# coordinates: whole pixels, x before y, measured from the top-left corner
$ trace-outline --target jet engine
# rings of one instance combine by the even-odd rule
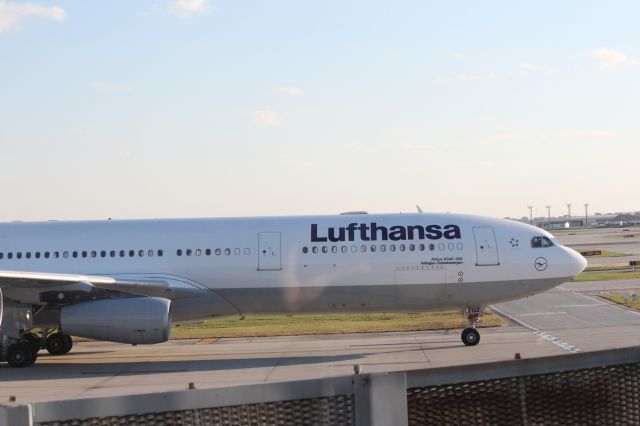
[[[97,300],[62,307],[60,313],[60,328],[64,334],[100,340],[132,344],[149,344],[160,343],[168,340],[170,333],[170,300],[159,298],[143,297],[141,298],[114,299]]]

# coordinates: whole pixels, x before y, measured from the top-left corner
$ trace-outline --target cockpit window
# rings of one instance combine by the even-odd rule
[[[536,236],[531,239],[531,247],[534,248],[544,248],[554,246],[554,244],[550,238],[541,236]]]

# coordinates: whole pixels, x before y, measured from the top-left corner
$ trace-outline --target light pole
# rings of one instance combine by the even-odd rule
[[[533,225],[532,211],[533,207],[534,206],[528,206],[528,208],[530,212],[530,224]]]
[[[548,221],[548,227],[550,227],[550,210],[551,206],[549,205],[546,206],[547,211]]]
[[[571,227],[571,204],[569,203],[567,204],[568,212],[568,219],[569,227]]]
[[[589,204],[587,203],[584,204],[585,210],[585,228],[588,227],[588,208]]]

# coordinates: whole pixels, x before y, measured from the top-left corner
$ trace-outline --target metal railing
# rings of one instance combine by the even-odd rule
[[[497,424],[523,425],[552,424],[640,424],[640,347],[531,359],[517,359],[511,361],[390,373],[362,374],[330,378],[145,394],[33,403],[11,403],[0,406],[0,426],[55,425],[253,425],[352,425]]]

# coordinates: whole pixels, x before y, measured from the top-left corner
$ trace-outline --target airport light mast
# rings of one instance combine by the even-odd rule
[[[567,204],[568,212],[568,217],[569,229],[571,226],[571,203],[569,203]]]
[[[551,206],[550,205],[546,205],[548,206],[545,206],[547,210],[548,225],[546,226],[550,227],[551,218],[550,214],[550,210]]]
[[[588,208],[589,204],[587,203],[584,204],[585,210],[585,220],[584,227],[586,228],[588,225]]]
[[[532,211],[533,207],[534,206],[527,206],[530,212],[530,224],[533,225]]]

